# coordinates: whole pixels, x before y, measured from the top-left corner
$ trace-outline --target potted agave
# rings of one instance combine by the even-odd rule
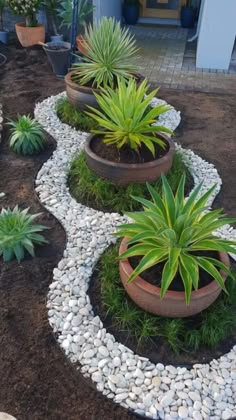
[[[3,14],[6,6],[6,0],[0,0],[0,42],[5,43],[3,44],[8,44],[9,36],[9,32],[5,31],[4,28]]]
[[[127,30],[122,28],[119,22],[115,22],[114,18],[103,18],[98,26],[89,26],[85,33],[86,45],[86,54],[83,59],[83,62],[75,64],[72,71],[66,75],[65,80],[68,100],[78,109],[86,110],[88,105],[93,106],[97,106],[96,98],[94,93],[99,93],[99,89],[109,87],[114,88],[117,84],[117,78],[122,77],[127,80],[134,75],[136,68],[131,61],[137,50],[134,39]]]
[[[36,45],[40,42],[44,43],[45,39],[45,26],[38,23],[36,18],[36,14],[40,7],[43,0],[8,0],[8,4],[12,11],[16,15],[25,16],[25,22],[16,23],[15,27],[17,36],[19,41],[23,47],[28,47]]]
[[[93,134],[88,139],[85,147],[85,151],[88,167],[101,177],[108,179],[117,184],[128,184],[133,182],[140,183],[151,182],[157,179],[162,173],[166,173],[172,165],[173,157],[175,148],[174,143],[170,137],[164,135],[163,133],[172,134],[171,130],[157,124],[157,118],[163,113],[171,108],[167,105],[160,105],[154,108],[149,106],[158,89],[153,90],[151,93],[147,94],[149,87],[145,79],[139,86],[133,77],[127,82],[122,78],[117,80],[118,86],[114,91],[113,88],[101,89],[101,94],[94,93],[100,109],[89,107],[91,111],[85,112],[98,123],[98,129],[91,130]]]
[[[215,231],[225,225],[236,220],[223,217],[221,209],[206,212],[208,200],[215,189],[215,185],[199,197],[202,186],[202,183],[197,186],[186,200],[184,196],[185,175],[181,179],[175,197],[165,177],[162,177],[162,196],[158,194],[154,188],[149,185],[147,186],[151,196],[151,201],[142,198],[132,197],[144,205],[144,211],[129,213],[128,216],[132,219],[131,223],[120,225],[116,236],[124,238],[121,243],[119,252],[121,281],[130,297],[143,309],[154,314],[167,317],[186,317],[194,315],[204,310],[214,302],[223,289],[226,293],[225,278],[231,275],[228,253],[236,254],[236,242],[225,240],[216,236]]]

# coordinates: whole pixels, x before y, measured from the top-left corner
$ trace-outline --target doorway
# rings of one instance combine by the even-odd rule
[[[141,17],[148,18],[172,19],[180,19],[180,15],[181,9],[182,6],[186,5],[187,1],[188,0],[141,0]]]

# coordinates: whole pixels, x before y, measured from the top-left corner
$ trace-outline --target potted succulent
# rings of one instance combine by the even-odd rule
[[[192,4],[192,0],[187,0],[187,4],[181,8],[181,14],[180,18],[181,22],[181,26],[184,28],[191,28],[194,26],[196,14],[196,10],[193,6]]]
[[[4,30],[4,26],[3,15],[6,5],[6,0],[0,0],[0,42],[5,43],[3,44],[8,44],[9,38],[9,34],[8,32]]]
[[[160,105],[154,108],[150,108],[150,104],[157,91],[157,89],[147,94],[149,87],[145,79],[139,86],[133,77],[127,82],[122,78],[118,80],[118,87],[114,90],[108,87],[103,89],[100,95],[95,94],[100,109],[90,107],[90,112],[85,112],[98,123],[98,129],[91,130],[93,134],[89,137],[85,146],[85,152],[88,166],[92,170],[99,176],[108,179],[117,184],[128,184],[133,182],[140,183],[151,182],[155,180],[163,173],[168,172],[172,164],[175,147],[173,141],[168,136],[164,136],[163,133],[173,134],[171,131],[162,126],[154,124],[160,115],[171,108],[167,105]]]
[[[131,25],[135,25],[137,22],[139,18],[139,14],[140,4],[139,0],[124,0],[123,7],[123,14],[125,21],[126,24]]]
[[[58,13],[59,0],[44,0],[44,1],[43,5],[46,7],[49,20],[51,24],[51,27],[53,31],[53,34],[50,38],[51,42],[59,42],[63,41],[63,35],[59,34],[58,31],[56,17]]]
[[[126,29],[121,28],[121,25],[112,18],[103,18],[98,26],[93,27],[90,25],[86,30],[85,37],[87,41],[86,49],[87,53],[82,63],[75,64],[72,71],[65,77],[66,87],[68,100],[78,109],[86,110],[88,105],[97,106],[97,104],[94,92],[98,93],[100,88],[113,87],[117,86],[117,77],[123,77],[127,80],[132,76],[136,69],[132,62],[133,57],[137,51],[134,38],[129,33]]]
[[[8,4],[12,11],[16,15],[25,16],[25,22],[18,23],[17,22],[15,26],[17,35],[19,41],[23,47],[27,47],[32,46],[45,41],[45,26],[38,23],[36,18],[36,14],[42,4],[42,0],[8,0]]]
[[[231,276],[228,252],[236,254],[236,242],[222,239],[217,236],[215,231],[225,225],[236,220],[223,217],[221,209],[206,212],[208,200],[215,189],[215,185],[202,195],[198,196],[202,188],[202,183],[197,186],[186,200],[184,196],[185,176],[182,175],[175,197],[166,179],[162,176],[162,196],[158,194],[154,188],[148,185],[148,189],[152,198],[151,201],[136,197],[132,197],[144,205],[144,211],[127,214],[134,221],[130,223],[119,226],[116,236],[124,238],[121,243],[120,250],[120,274],[122,283],[130,297],[143,309],[154,314],[167,317],[185,317],[194,315],[202,311],[212,304],[223,290],[227,293],[225,282],[227,275]]]
[[[77,48],[83,52],[83,45],[85,41],[84,40],[82,34],[86,25],[88,17],[93,13],[94,7],[91,1],[87,0],[81,0],[79,1],[78,10],[78,20],[77,24],[78,30],[80,34],[78,35],[76,40],[77,42]],[[60,5],[58,9],[58,14],[61,20],[61,26],[65,26],[69,29],[71,28],[72,20],[73,9],[72,6],[72,1],[70,0],[64,0]]]

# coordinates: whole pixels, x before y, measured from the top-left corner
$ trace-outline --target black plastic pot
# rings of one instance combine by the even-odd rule
[[[49,42],[47,43],[48,47],[43,47],[47,55],[47,57],[52,67],[54,73],[59,77],[63,77],[67,74],[69,66],[69,61],[71,49],[71,44],[67,42]]]
[[[191,28],[194,26],[196,14],[195,9],[191,7],[182,7],[181,12],[181,18],[180,16],[181,22],[181,26],[184,28]]]
[[[123,9],[123,14],[126,24],[130,25],[134,25],[137,23],[139,16],[139,5],[124,4]]]

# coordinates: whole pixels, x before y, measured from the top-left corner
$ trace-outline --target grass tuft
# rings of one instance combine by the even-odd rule
[[[68,181],[71,193],[78,202],[87,206],[103,211],[123,213],[125,211],[135,211],[141,209],[141,205],[129,197],[132,195],[150,199],[149,193],[145,184],[132,184],[125,186],[116,185],[109,181],[99,177],[87,167],[85,152],[81,152],[73,161],[70,168]],[[189,192],[192,182],[192,177],[185,165],[180,154],[176,152],[171,170],[167,173],[167,178],[171,186],[174,193],[177,189],[181,177],[184,171],[186,174],[186,185]],[[161,180],[160,179],[150,184],[159,192],[161,192]]]
[[[99,269],[99,279],[101,283],[101,291],[102,301],[107,313],[111,318],[114,325],[123,330],[127,331],[128,335],[135,337],[138,343],[146,342],[155,337],[164,338],[175,353],[179,353],[185,351],[198,351],[203,347],[214,348],[230,335],[236,326],[236,285],[233,280],[228,279],[226,284],[229,295],[222,293],[216,302],[200,314],[194,317],[186,318],[173,319],[155,316],[144,311],[138,307],[129,298],[120,281],[118,263],[114,264],[117,259],[119,243],[109,248],[105,251],[100,260]]]
[[[59,99],[56,105],[56,110],[58,118],[64,123],[65,123],[69,125],[77,130],[87,132],[91,132],[91,130],[97,127],[97,123],[92,118],[88,116],[83,112],[76,109],[67,99],[68,98],[63,98]]]

